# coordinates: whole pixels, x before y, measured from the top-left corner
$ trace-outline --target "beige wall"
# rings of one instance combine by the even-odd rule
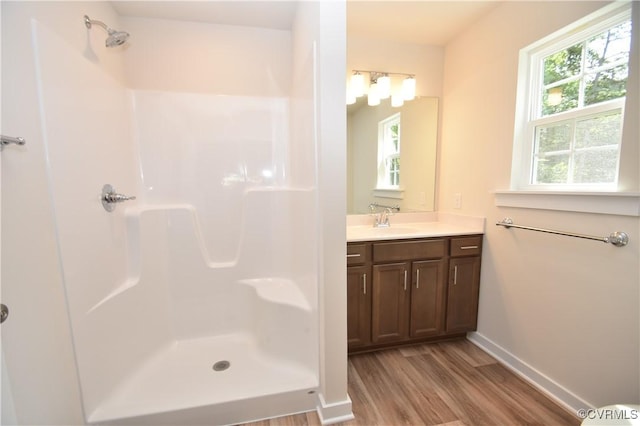
[[[600,7],[605,3],[577,2],[505,2],[447,45],[445,53],[442,132],[438,204],[440,210],[487,217],[487,223],[481,281],[478,338],[500,350],[503,356],[574,408],[587,404],[598,406],[615,403],[638,403],[640,399],[640,349],[639,284],[640,234],[638,217],[551,211],[545,209],[496,208],[492,191],[509,189],[519,49]],[[506,216],[521,224],[604,236],[615,230],[629,232],[631,242],[627,247],[619,248],[597,242],[514,229],[509,230],[492,224]],[[453,210],[455,193],[462,194],[462,209]],[[638,140],[637,132],[630,140]]]

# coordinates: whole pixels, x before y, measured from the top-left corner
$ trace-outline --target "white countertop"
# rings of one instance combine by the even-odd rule
[[[390,216],[390,227],[384,228],[373,228],[373,217],[369,215],[347,215],[346,242],[400,239],[421,238],[476,234],[483,234],[485,227],[485,218],[459,215],[448,213],[398,213]]]

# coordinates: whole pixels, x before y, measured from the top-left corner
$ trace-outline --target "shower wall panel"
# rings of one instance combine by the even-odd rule
[[[120,192],[135,196],[139,186],[137,179],[136,153],[131,142],[130,101],[127,90],[90,59],[93,46],[88,43],[84,51],[79,51],[44,25],[33,20],[34,45],[43,133],[47,153],[50,193],[56,222],[60,261],[63,274],[85,407],[88,412],[122,379],[158,347],[169,340],[168,307],[162,296],[165,292],[143,287],[133,288],[136,273],[135,256],[128,251],[128,230],[122,205],[111,214],[103,209],[100,200],[102,186],[109,182]],[[160,274],[155,286],[162,288],[163,282]],[[154,315],[139,315],[143,310]],[[111,297],[124,292],[125,297]],[[117,350],[124,345],[128,350]]]
[[[142,187],[140,192],[144,205],[191,205],[193,209],[169,220],[172,241],[169,245],[172,259],[179,259],[180,268],[174,268],[169,280],[175,325],[179,339],[224,333],[241,326],[239,322],[223,320],[232,316],[228,311],[237,293],[228,287],[235,280],[288,280],[294,283],[315,312],[317,300],[317,264],[315,214],[316,197],[313,186],[292,185],[289,170],[291,166],[289,129],[290,115],[288,99],[226,96],[164,92],[135,91],[136,139],[140,148]],[[305,183],[312,183],[314,163],[307,165],[312,177]],[[185,251],[193,254],[191,260],[184,257]],[[202,251],[196,248],[197,243],[202,245]]]
[[[275,211],[286,214],[285,210],[269,201],[247,207],[247,191],[257,188],[275,188],[287,186],[288,108],[288,98],[238,97],[187,93],[135,91],[136,138],[140,149],[142,183],[141,196],[144,203],[159,204],[192,204],[196,209],[210,263],[219,266],[232,266],[238,261],[240,245],[243,240],[248,213],[255,216],[263,226],[257,227],[249,237],[260,240],[257,233],[265,234],[262,239],[271,238],[271,218]]]

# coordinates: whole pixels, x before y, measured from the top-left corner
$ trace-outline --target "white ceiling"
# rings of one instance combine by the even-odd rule
[[[347,26],[348,36],[353,36],[429,45],[444,45],[454,36],[475,20],[500,3],[497,1],[477,0],[465,1],[451,0],[433,1],[427,0],[415,1],[387,0],[383,1],[361,0],[347,0]],[[251,26],[286,30],[290,29],[296,10],[296,1],[169,1],[111,1],[114,8],[119,15],[128,16],[184,20],[229,25]]]

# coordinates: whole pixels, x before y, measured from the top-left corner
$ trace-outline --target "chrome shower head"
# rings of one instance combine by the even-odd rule
[[[104,28],[108,32],[108,36],[105,42],[105,46],[109,48],[121,45],[127,41],[130,36],[130,34],[124,31],[118,31],[111,28],[102,22],[97,20],[92,20],[86,15],[84,15],[84,19],[85,25],[88,29],[91,29],[93,24],[99,25]]]
[[[121,31],[117,31],[111,30],[108,37],[105,42],[106,47],[113,47],[121,45],[127,41],[130,36],[129,32]]]

